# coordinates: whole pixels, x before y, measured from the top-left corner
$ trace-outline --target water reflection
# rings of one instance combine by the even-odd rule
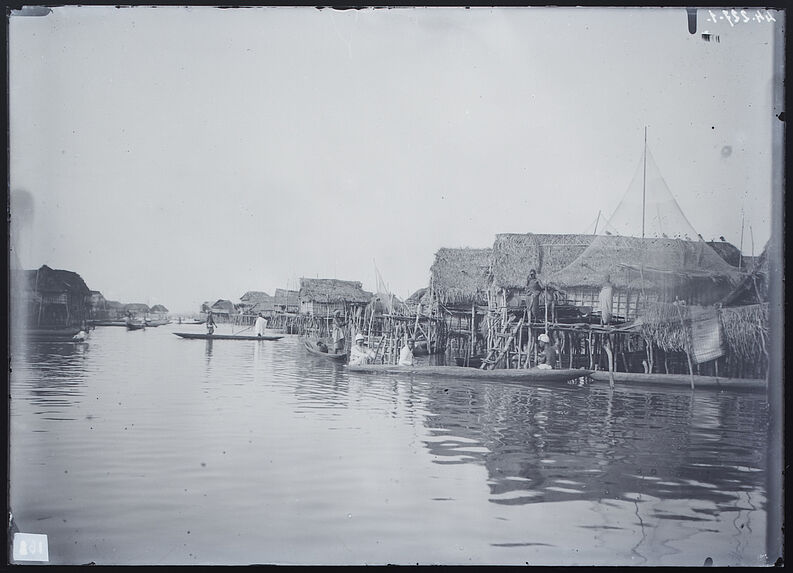
[[[11,367],[12,375],[23,383],[28,391],[27,399],[33,405],[50,408],[38,413],[50,415],[44,419],[73,419],[64,415],[70,407],[76,405],[83,394],[82,385],[86,377],[90,347],[87,343],[34,341],[30,341],[23,347],[18,347],[18,352],[12,356]]]
[[[429,386],[427,423],[434,437],[425,444],[438,463],[482,463],[488,470],[491,502],[508,505],[556,501],[620,499],[635,501],[640,496],[668,499],[700,499],[714,504],[686,518],[706,520],[705,514],[735,509],[736,495],[762,488],[766,449],[762,440],[766,409],[763,399],[719,394],[693,394],[630,392],[596,388],[559,387],[551,388],[486,384],[479,387]],[[680,519],[680,515],[657,514],[657,518]]]

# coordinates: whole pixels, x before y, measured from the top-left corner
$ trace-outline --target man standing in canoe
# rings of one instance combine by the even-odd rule
[[[263,316],[261,312],[259,312],[255,322],[255,332],[256,336],[260,337],[265,334],[265,330],[267,326],[267,320]]]
[[[208,335],[212,335],[214,332],[216,324],[211,309],[207,311],[206,326]]]
[[[344,331],[345,323],[340,311],[336,309],[333,316],[332,336],[333,342],[333,353],[340,354],[345,352],[345,335]]]

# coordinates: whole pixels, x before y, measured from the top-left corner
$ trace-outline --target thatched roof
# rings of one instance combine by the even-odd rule
[[[322,279],[300,278],[299,301],[313,301],[323,303],[335,303],[339,302],[356,303],[368,303],[372,298],[372,293],[362,290],[362,283],[355,281],[347,281],[335,279]]]
[[[473,303],[482,304],[486,302],[486,292],[489,282],[490,260],[492,253],[492,249],[458,248],[441,248],[436,253],[434,262],[430,269],[433,288],[439,299],[443,304],[450,305],[472,304]]]
[[[417,304],[425,298],[429,291],[429,287],[425,287],[419,289],[413,293],[404,301],[408,304]]]
[[[617,287],[634,288],[652,288],[661,284],[682,284],[695,278],[707,278],[717,281],[721,280],[738,281],[739,273],[725,261],[704,241],[692,241],[668,238],[642,238],[619,236],[597,236],[589,246],[568,266],[548,277],[548,284],[564,287],[583,286],[596,287],[602,285],[605,275],[609,275],[612,284]]]
[[[124,311],[139,312],[147,313],[151,311],[150,310],[149,306],[143,303],[129,303],[124,305]]]
[[[157,313],[168,313],[169,311],[164,305],[158,304],[151,307],[150,312]]]
[[[290,306],[298,306],[299,302],[299,292],[294,290],[276,289],[274,296],[274,305],[285,307]]]
[[[731,243],[724,241],[708,241],[707,244],[713,248],[721,258],[734,267],[738,267],[738,265],[741,260],[741,253],[739,249]]]
[[[565,234],[498,234],[493,245],[491,270],[493,286],[497,288],[525,288],[529,271],[534,268],[539,278],[545,278],[565,267],[578,257],[592,243],[593,235]]]
[[[247,309],[253,308],[256,311],[270,311],[274,309],[275,298],[263,291],[249,291],[240,297],[240,306]]]
[[[88,296],[92,293],[78,273],[66,270],[53,269],[43,264],[38,270],[29,270],[23,271],[25,279],[29,289],[33,291],[52,293],[70,293]]]
[[[230,301],[225,299],[218,299],[211,307],[213,312],[227,313],[225,312],[231,313],[235,312],[235,308],[234,304]]]
[[[248,291],[240,297],[240,301],[246,303],[251,304],[253,303],[270,301],[274,298],[267,293],[262,291]]]

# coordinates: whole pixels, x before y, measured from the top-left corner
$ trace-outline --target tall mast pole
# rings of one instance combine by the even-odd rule
[[[642,213],[642,238],[645,239],[645,217],[646,195],[646,166],[647,144],[647,128],[645,125],[644,142],[644,154],[643,177],[643,190]]]
[[[744,226],[744,213],[742,208],[742,220],[741,235],[739,249],[739,258],[738,271],[742,270],[742,250],[743,246]]]

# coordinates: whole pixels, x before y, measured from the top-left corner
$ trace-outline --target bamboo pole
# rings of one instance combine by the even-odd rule
[[[471,318],[471,333],[470,346],[468,354],[466,361],[466,366],[470,366],[470,359],[473,355],[474,346],[475,342],[475,303],[472,303]]]
[[[613,352],[611,348],[611,336],[604,333],[603,340],[603,347],[607,355],[608,360],[609,376],[609,382],[610,388],[614,388],[614,365]]]
[[[588,341],[589,363],[589,369],[594,371],[594,360],[593,337],[593,333],[590,329],[588,336]]]

